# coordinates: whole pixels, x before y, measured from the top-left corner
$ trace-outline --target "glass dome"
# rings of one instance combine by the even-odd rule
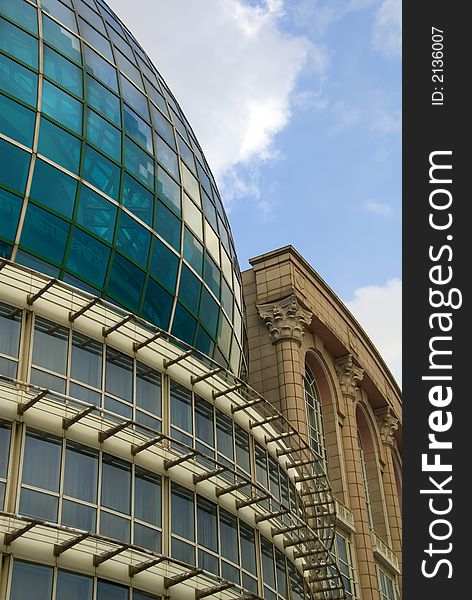
[[[167,85],[132,35],[102,0],[43,0],[38,7],[35,0],[0,0],[0,251],[3,256],[115,302],[168,331],[236,372],[240,373],[243,339],[241,280],[229,224],[213,177],[193,132]]]

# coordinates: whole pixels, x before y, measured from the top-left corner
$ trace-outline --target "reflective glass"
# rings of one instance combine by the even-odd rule
[[[10,443],[10,428],[4,423],[0,423],[0,477],[6,478],[8,470],[9,449]]]
[[[145,148],[147,151],[152,153],[153,146],[152,145],[152,134],[150,126],[125,104],[123,107],[124,127],[126,134],[130,136],[135,141]]]
[[[92,600],[93,582],[93,578],[64,571],[59,571],[57,577],[56,600]]]
[[[81,18],[79,18],[79,26],[81,35],[86,41],[103,55],[110,60],[113,61],[113,55],[109,41],[102,35]]]
[[[155,142],[156,156],[160,164],[164,166],[167,171],[172,174],[174,178],[178,181],[180,181],[178,162],[177,155],[157,134],[154,137]]]
[[[62,263],[70,225],[61,219],[30,203],[29,202],[27,209],[20,241],[21,246],[47,259],[57,263]]]
[[[87,114],[87,139],[93,144],[98,147],[101,151],[117,161],[121,161],[121,131],[112,125],[93,111],[89,110]]]
[[[62,378],[45,372],[38,369],[32,368],[30,376],[30,382],[33,384],[42,388],[45,388],[56,391],[60,393],[65,393],[66,381]]]
[[[81,60],[80,43],[77,37],[75,36],[66,29],[45,15],[43,17],[43,37],[46,42],[64,54],[69,58],[80,64]]]
[[[131,503],[130,499],[131,487],[131,465],[109,455],[103,455],[102,464],[102,478],[101,501],[102,505],[112,509],[129,515]]]
[[[161,168],[157,166],[157,196],[170,207],[180,214],[181,210],[181,193],[180,186]]]
[[[157,552],[161,552],[161,533],[158,531],[135,522],[134,527],[134,544]],[[133,596],[134,600],[136,597],[136,593]]]
[[[253,529],[240,521],[240,535],[241,551],[242,567],[255,575],[256,575],[256,559],[255,538],[255,534]]]
[[[200,324],[198,327],[195,343],[195,347],[208,356],[212,356],[213,352],[214,345],[214,341],[206,332]]]
[[[144,272],[139,269],[119,254],[115,253],[109,278],[108,285],[108,293],[118,301],[132,309],[136,310],[139,300],[144,281]]]
[[[124,77],[120,76],[122,94],[125,101],[140,115],[147,121],[150,121],[148,105],[146,97],[132,84]]]
[[[130,521],[121,517],[102,510],[100,514],[100,533],[105,536],[125,542],[130,542]]]
[[[105,60],[87,46],[84,46],[84,55],[87,73],[88,72],[114,91],[118,93],[118,87],[116,69],[113,67]]]
[[[63,3],[58,0],[42,0],[42,7],[43,11],[49,14],[65,25],[70,29],[77,32],[77,26],[74,12],[70,9],[66,7]]]
[[[91,507],[64,499],[62,503],[62,516],[61,521],[63,525],[80,529],[85,531],[94,532],[96,529],[96,509]]]
[[[58,492],[59,488],[59,480],[61,456],[61,445],[60,441],[46,434],[29,432],[26,436],[24,453],[22,477],[22,482],[28,484],[47,490]]]
[[[79,194],[78,208],[76,217],[78,223],[93,233],[111,243],[113,237],[117,211],[117,206],[113,204],[86,186],[81,186]]]
[[[101,388],[102,372],[102,344],[79,333],[73,331],[72,338],[71,373],[72,378],[88,384],[97,388]]]
[[[203,246],[199,242],[186,227],[184,230],[184,257],[187,261],[194,269],[198,274],[202,275],[203,255]]]
[[[67,329],[44,319],[38,317],[35,322],[32,361],[34,365],[44,367],[54,372],[64,374],[66,373],[67,359],[68,337],[69,333]]]
[[[38,43],[37,39],[0,17],[0,49],[11,55],[30,66],[36,69],[38,68]]]
[[[177,303],[172,326],[172,334],[179,339],[191,345],[192,345],[196,327],[196,321],[186,309],[179,303]]]
[[[23,488],[21,491],[19,512],[24,515],[51,522],[57,521],[58,497],[28,489]]]
[[[81,146],[81,140],[70,134],[58,126],[43,118],[41,118],[38,149],[39,153],[72,172],[78,174],[79,169]]]
[[[128,588],[120,585],[109,582],[99,580],[97,583],[97,600],[128,600]]]
[[[44,46],[44,74],[56,83],[60,84],[63,88],[76,95],[82,97],[83,92],[82,79],[82,70],[71,62],[47,46]]]
[[[189,540],[195,540],[195,535],[194,499],[193,493],[177,485],[173,484],[171,498],[171,525],[172,533],[179,535]]]
[[[204,263],[204,280],[207,285],[217,298],[219,298],[220,292],[220,272],[217,266],[208,254],[205,254]]]
[[[117,233],[116,246],[119,249],[130,258],[145,268],[147,264],[147,259],[151,235],[149,231],[124,212],[121,212]]]
[[[181,245],[181,221],[169,210],[160,202],[157,201],[155,213],[155,229],[162,237],[166,241],[179,252]]]
[[[222,509],[220,509],[220,529],[221,551],[222,556],[237,564],[239,563],[238,535],[237,530],[237,520],[234,516]]]
[[[173,297],[151,278],[149,278],[143,304],[142,311],[144,318],[148,319],[159,327],[166,329],[168,328],[173,302]]]
[[[202,322],[210,334],[214,337],[216,336],[217,330],[219,310],[218,309],[218,305],[214,299],[208,291],[203,287],[201,306],[200,313],[200,318]]]
[[[0,304],[0,353],[14,357],[18,357],[21,325],[21,311],[15,308]]]
[[[14,241],[20,215],[22,204],[22,199],[0,188],[0,237],[6,238],[9,241]]]
[[[57,277],[59,274],[59,269],[50,264],[19,249],[16,256],[16,262],[23,265],[33,269],[44,273],[53,277]]]
[[[24,193],[29,165],[30,159],[30,155],[26,152],[1,139],[0,140],[0,152],[2,168],[0,171],[0,183],[8,187],[21,193]]]
[[[4,55],[0,54],[0,90],[4,91],[16,97],[26,103],[32,106],[36,106],[37,90],[37,82],[38,78],[37,74],[24,67]]]
[[[68,270],[87,280],[95,286],[102,287],[107,270],[110,253],[110,248],[101,242],[79,229],[75,228],[72,235],[66,265]]]
[[[130,402],[132,401],[132,390],[133,362],[131,358],[111,348],[107,348],[106,361],[106,372],[105,376],[106,382],[106,391]]]
[[[188,169],[185,164],[182,164],[182,179],[184,187],[194,201],[201,207],[201,202],[199,186],[197,180]]]
[[[153,474],[136,467],[135,482],[135,506],[134,504],[135,517],[139,519],[160,527],[161,525],[161,481],[159,476]]]
[[[153,124],[155,129],[160,135],[171,147],[175,149],[175,145],[174,132],[173,128],[171,124],[161,113],[161,112],[152,107],[152,118]]]
[[[125,138],[125,156],[124,160],[126,169],[136,177],[143,183],[152,188],[154,184],[154,163],[151,157],[132,141],[128,138]]]
[[[37,12],[35,8],[23,0],[18,1],[13,3],[9,0],[0,0],[0,12],[26,28],[33,33],[38,34],[37,16]]]
[[[77,187],[77,180],[76,180],[41,160],[37,159],[35,165],[30,197],[40,202],[44,205],[59,213],[71,218],[73,209]]]
[[[179,287],[179,299],[187,308],[192,314],[197,315],[200,301],[201,283],[190,270],[186,265],[182,265],[182,268]]]
[[[169,290],[174,294],[175,288],[179,261],[178,257],[161,242],[156,238],[154,238],[150,269],[153,276]]]
[[[86,84],[87,100],[89,104],[101,114],[108,118],[118,126],[121,124],[121,119],[120,102],[117,96],[116,96],[101,84],[89,75],[86,76]]]
[[[53,568],[44,566],[15,560],[13,564],[11,588],[9,596],[10,600],[30,600],[33,598],[36,600],[51,600],[53,573]]]
[[[118,200],[120,180],[120,168],[88,145],[86,147],[83,168],[83,176],[87,181],[106,194],[116,200]]]
[[[150,192],[129,175],[125,173],[124,178],[122,200],[123,205],[129,209],[134,214],[148,225],[152,226],[154,198],[152,193]]]
[[[158,416],[161,416],[161,374],[141,363],[137,362],[136,365],[136,406],[144,409]]]
[[[198,544],[216,552],[218,551],[218,542],[217,509],[217,505],[203,498],[199,497],[197,499],[197,517],[198,539]]]
[[[97,497],[98,458],[96,451],[86,448],[82,448],[73,444],[69,443],[66,450],[65,463],[64,494],[76,498],[94,503]]]
[[[170,394],[171,408],[171,423],[176,426],[190,433],[193,431],[192,412],[192,394],[190,390],[171,380]]]

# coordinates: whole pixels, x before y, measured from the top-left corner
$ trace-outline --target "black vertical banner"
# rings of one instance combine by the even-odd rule
[[[472,175],[470,102],[468,95],[471,79],[471,36],[466,2],[422,1],[403,2],[403,280],[404,284],[403,311],[404,502],[403,597],[407,600],[422,598],[429,600],[472,597],[469,551],[472,534],[472,364],[466,343],[472,331],[470,315],[471,241]]]

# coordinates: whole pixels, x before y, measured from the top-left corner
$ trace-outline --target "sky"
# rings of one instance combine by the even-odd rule
[[[195,132],[215,176],[227,210],[242,270],[248,268],[250,258],[288,244],[293,245],[345,302],[377,346],[400,384],[401,379],[401,0],[133,0],[108,0],[110,5],[132,31],[171,88]]]

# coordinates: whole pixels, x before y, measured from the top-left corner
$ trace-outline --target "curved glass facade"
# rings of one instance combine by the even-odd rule
[[[214,180],[193,131],[167,86],[138,43],[102,0],[43,0],[38,5],[32,0],[0,0],[0,251],[3,256],[108,299],[147,319],[239,374],[243,351],[243,315],[240,274],[229,224]]]

